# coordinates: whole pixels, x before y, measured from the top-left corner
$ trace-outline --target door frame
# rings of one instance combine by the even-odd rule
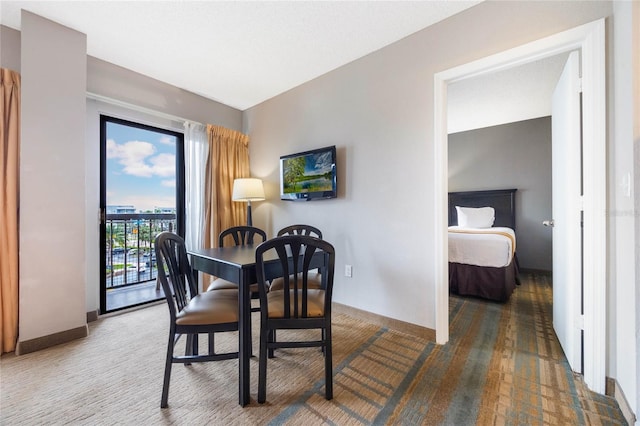
[[[138,303],[115,309],[107,309],[107,292],[105,271],[106,267],[106,236],[107,178],[107,155],[106,151],[107,139],[107,123],[113,123],[173,136],[176,138],[175,154],[176,158],[176,174],[175,178],[176,184],[175,198],[176,204],[176,228],[174,232],[184,239],[185,233],[186,214],[185,193],[185,169],[184,146],[184,133],[168,128],[153,124],[145,123],[140,120],[119,117],[111,113],[101,112],[98,114],[99,122],[100,157],[99,197],[99,209],[100,213],[98,241],[99,265],[99,310],[100,314],[110,313],[124,309],[155,302],[156,300],[147,301],[140,304]]]
[[[448,166],[447,97],[447,86],[458,81],[511,68],[537,60],[573,50],[581,50],[581,58],[583,98],[584,236],[584,353],[584,380],[590,389],[602,395],[605,391],[606,330],[606,265],[607,261],[606,220],[606,135],[605,22],[603,17],[596,21],[441,72],[434,74],[434,227],[434,244],[435,266],[434,271],[436,340],[440,345],[449,341],[448,295],[448,262],[447,217]]]

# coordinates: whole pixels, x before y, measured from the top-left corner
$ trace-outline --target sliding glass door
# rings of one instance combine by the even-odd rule
[[[101,151],[101,187],[100,202],[101,212],[100,235],[101,270],[100,291],[100,313],[106,313],[163,299],[164,295],[156,283],[157,269],[153,242],[157,233],[168,230],[184,236],[184,135],[180,133],[103,115],[100,119]]]

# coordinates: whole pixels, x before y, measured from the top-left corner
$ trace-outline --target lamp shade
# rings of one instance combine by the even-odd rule
[[[234,201],[261,201],[265,199],[264,188],[261,180],[256,178],[240,178],[234,180],[232,199]]]

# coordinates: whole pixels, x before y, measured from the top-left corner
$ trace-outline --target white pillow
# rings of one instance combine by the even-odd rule
[[[495,212],[494,208],[490,207],[473,208],[456,206],[458,222],[458,226],[470,228],[489,228],[493,226],[495,218]]]

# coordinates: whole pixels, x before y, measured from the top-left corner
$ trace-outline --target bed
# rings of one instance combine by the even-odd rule
[[[449,192],[449,285],[450,293],[465,296],[472,296],[500,302],[506,302],[519,283],[516,251],[515,194],[518,189],[502,189],[498,190],[455,192]],[[488,207],[492,208],[490,225],[486,222],[490,211]],[[459,213],[461,224],[466,226],[459,226]]]

